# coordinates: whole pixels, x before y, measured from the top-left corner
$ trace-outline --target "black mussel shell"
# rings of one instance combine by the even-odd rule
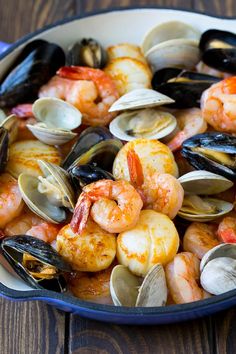
[[[26,46],[13,64],[5,77],[0,84],[0,107],[4,107],[13,106],[20,103],[32,101],[36,99],[40,87],[48,81],[56,72],[59,68],[65,64],[65,55],[63,50],[58,45],[41,40],[36,40],[26,45]]]
[[[9,136],[8,132],[5,128],[1,127],[0,128],[0,173],[2,173],[5,169],[7,163],[8,157],[8,152]]]
[[[95,182],[99,180],[106,179],[114,180],[114,178],[112,174],[106,171],[95,165],[91,164],[84,164],[86,165],[81,165],[73,167],[69,172],[72,179],[73,183],[76,187],[82,188],[86,185]]]
[[[98,42],[93,39],[89,38],[90,39],[82,39],[81,41],[74,44],[69,49],[67,55],[66,61],[66,65],[83,66],[87,66],[93,68],[102,68],[106,65],[107,61],[107,54],[106,52]]]
[[[236,137],[229,134],[213,132],[208,132],[210,133],[199,134],[195,136],[184,141],[181,153],[193,167],[199,170],[206,170],[226,177],[232,180],[236,180]]]
[[[65,159],[63,163],[63,168],[69,171],[72,167],[72,163],[74,168],[74,162],[82,156],[86,154],[92,147],[101,142],[107,140],[117,141],[121,149],[122,143],[118,139],[114,139],[108,128],[102,127],[89,127],[82,132],[77,141],[72,148],[71,151]],[[102,166],[107,166],[106,159],[106,153],[102,157],[100,153],[100,159],[98,155],[99,160],[93,161],[89,161],[88,157],[86,161],[82,164],[92,163],[90,162],[96,162],[98,166],[106,170],[108,169]],[[99,165],[101,161],[102,165]],[[105,159],[103,162],[102,158]]]
[[[236,35],[230,32],[218,30],[209,30],[203,33],[201,37],[199,46],[202,53],[202,61],[209,66],[221,71],[227,72],[232,74],[236,73]]]
[[[193,72],[175,68],[165,68],[155,72],[152,81],[152,85],[153,89],[166,95],[170,97],[175,100],[175,103],[171,104],[171,107],[176,108],[186,108],[199,107],[202,93],[214,83],[219,81],[220,79],[216,77],[209,75]]]
[[[21,235],[16,235],[18,236],[7,237],[2,240],[0,246],[2,250],[2,253],[5,258],[13,268],[18,275],[24,280],[29,283],[32,287],[42,289],[42,288],[59,292],[64,292],[66,289],[66,282],[61,272],[72,272],[70,265],[48,244],[41,240],[31,236]],[[58,271],[54,278],[50,279],[36,279],[31,275],[29,271],[25,269],[22,263],[24,252],[34,257],[41,262],[55,267]]]

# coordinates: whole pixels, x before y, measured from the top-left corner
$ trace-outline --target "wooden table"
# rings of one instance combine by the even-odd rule
[[[165,353],[169,354],[176,353],[198,354],[217,353],[236,353],[236,315],[233,309],[219,314],[195,321],[172,325],[145,327],[111,325],[85,319],[59,311],[43,303],[37,302],[17,303],[0,299],[0,354],[32,354],[79,353],[83,354],[92,353],[128,353],[157,354]],[[124,7],[131,5],[153,5],[194,9],[211,14],[236,16],[236,0],[133,0],[14,0],[0,0],[0,39],[11,42],[28,33],[49,23],[77,14],[86,14],[96,9],[103,9],[116,6]]]

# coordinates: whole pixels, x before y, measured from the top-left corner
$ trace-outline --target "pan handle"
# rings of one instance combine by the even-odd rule
[[[0,54],[9,48],[11,44],[0,41]]]

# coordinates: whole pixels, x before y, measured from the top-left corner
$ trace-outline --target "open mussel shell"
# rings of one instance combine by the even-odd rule
[[[112,174],[106,171],[95,165],[91,164],[83,164],[85,165],[81,165],[73,167],[69,172],[69,173],[76,188],[77,189],[79,188],[78,187],[82,189],[84,186],[97,181],[99,180],[106,179],[114,180],[114,178]]]
[[[9,145],[13,143],[17,138],[18,132],[18,120],[16,115],[14,114],[8,116],[3,120],[1,121],[0,126],[1,127],[5,128],[8,132],[9,140]]]
[[[9,136],[8,132],[5,128],[1,127],[0,128],[0,173],[4,171],[7,163],[8,158],[8,154]]]
[[[28,43],[15,61],[5,77],[0,84],[0,107],[10,106],[14,106],[18,104],[36,99],[40,87],[48,81],[55,74],[57,70],[65,64],[65,55],[62,49],[58,45],[42,40],[35,40],[35,41]]]
[[[107,61],[107,53],[97,41],[91,38],[85,38],[80,41],[75,43],[70,47],[69,47],[66,59],[66,65],[81,66],[85,66],[93,68],[102,68],[106,65]]]
[[[171,21],[162,23],[155,26],[145,34],[141,47],[144,54],[150,49],[157,44],[173,39],[177,39],[182,38],[196,40],[198,41],[200,37],[200,32],[191,26],[185,23],[178,21]]]
[[[110,291],[113,302],[116,306],[129,306],[144,307],[165,306],[167,299],[167,288],[164,270],[162,264],[157,264],[151,268],[147,274],[144,279],[138,277],[130,272],[128,268],[122,265],[118,265],[114,267],[111,274],[110,285]]]
[[[69,130],[65,130],[57,128],[49,128],[43,123],[39,123],[32,125],[27,123],[27,127],[37,139],[46,144],[54,146],[55,145],[62,145],[68,142],[77,136],[77,134],[72,132]]]
[[[31,211],[32,211],[36,214],[45,220],[49,222],[56,223],[63,223],[66,219],[66,212],[63,208],[53,205],[46,195],[39,192],[38,187],[40,182],[38,178],[27,174],[22,173],[18,179],[18,184],[23,199]]]
[[[160,106],[166,104],[172,103],[174,102],[171,98],[153,90],[145,88],[140,88],[142,89],[137,89],[133,90],[122,96],[116,101],[115,101],[111,107],[110,106],[109,112],[127,110],[131,110],[150,107]]]
[[[192,171],[178,178],[178,179],[182,186],[186,194],[209,195],[220,193],[227,190],[233,186],[233,182],[220,175],[212,173],[208,171],[202,170]]]
[[[221,244],[216,246],[207,252],[203,257],[200,264],[200,271],[202,271],[207,264],[209,262],[214,259],[221,257],[227,257],[236,260],[236,244],[228,243],[223,243]]]
[[[172,98],[175,102],[170,107],[177,108],[186,108],[199,107],[202,93],[207,89],[214,83],[219,81],[220,79],[216,77],[209,75],[199,73],[180,69],[176,68],[165,68],[155,72],[152,81],[152,87],[156,90]]]
[[[41,240],[31,236],[23,235],[18,235],[16,236],[8,237],[2,240],[0,247],[1,247],[2,253],[18,275],[24,280],[29,283],[32,287],[42,289],[42,288],[59,292],[64,292],[66,289],[66,283],[62,273],[65,272],[71,272],[71,268],[69,264],[65,262],[63,258],[48,244]],[[29,262],[29,266],[25,260],[25,255]],[[50,271],[47,273],[47,268]]]
[[[171,114],[154,108],[148,108],[144,109],[138,110],[133,111],[125,112],[119,115],[111,122],[109,127],[112,134],[118,138],[124,141],[130,141],[139,138],[156,139],[160,139],[170,134],[175,128],[177,124],[175,117]]]
[[[191,165],[195,168],[199,170],[205,170],[224,176],[229,179],[234,180],[236,177],[236,137],[229,134],[224,133],[212,132],[201,134],[195,135],[195,136],[184,141],[182,145],[182,149],[181,153]]]
[[[103,127],[90,127],[86,129],[85,129],[80,135],[78,139],[65,159],[62,166],[64,169],[68,169],[73,162],[82,155],[95,145],[100,142],[108,139],[109,140],[113,138],[112,134],[110,132],[107,128]]]
[[[156,45],[149,50],[145,55],[148,62],[151,67],[153,72],[162,69],[166,67],[174,67],[186,69],[193,69],[197,65],[200,60],[200,52],[198,46],[198,42],[194,40],[186,39],[174,39]]]

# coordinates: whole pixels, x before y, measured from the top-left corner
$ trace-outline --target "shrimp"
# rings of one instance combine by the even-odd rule
[[[119,98],[119,94],[111,78],[101,70],[84,67],[75,66],[71,67],[63,67],[57,72],[58,76],[54,76],[46,85],[42,86],[39,93],[39,97],[51,96],[63,99],[70,103],[79,109],[83,116],[83,124],[95,126],[98,125],[106,125],[118,114],[113,112],[109,113],[108,111],[112,104]]]
[[[209,224],[196,222],[193,222],[187,229],[184,235],[183,242],[183,247],[184,251],[192,252],[194,254],[200,259],[211,249],[220,244],[220,242],[217,237],[216,233],[217,229],[217,226],[213,224]]]
[[[148,175],[144,178],[141,162],[139,157],[133,149],[130,149],[127,154],[127,158],[131,182],[138,191],[143,200],[145,209],[152,209],[158,212],[160,212],[168,216],[172,219],[174,218],[181,207],[183,202],[184,195],[184,191],[180,183],[176,178],[169,174],[165,173],[155,173]]]
[[[201,106],[203,118],[216,130],[231,133],[236,133],[236,76],[234,76],[223,80],[213,85],[205,91],[203,93],[201,99]]]
[[[201,110],[197,108],[190,108],[192,109],[188,109],[180,110],[175,113],[175,117],[177,118],[177,123],[180,130],[167,144],[171,151],[175,151],[181,148],[182,143],[187,139],[195,135],[200,133],[204,133],[207,129],[207,124],[203,117],[201,113]]]
[[[11,112],[19,117],[30,118],[30,117],[34,117],[34,115],[32,111],[32,104],[20,104],[12,108]]]
[[[147,65],[147,64],[146,60],[141,51],[141,48],[138,46],[132,44],[126,43],[121,43],[116,45],[108,47],[107,50],[108,55],[110,60],[118,58],[125,57],[133,58],[142,62]]]
[[[32,110],[32,104],[20,104],[11,109],[11,113],[16,115],[18,119],[17,123],[18,127],[18,133],[17,140],[25,140],[36,139],[35,137],[28,128],[27,126],[28,124],[33,125],[37,123],[37,121],[34,116]]]
[[[200,287],[198,284],[200,277],[200,262],[198,258],[193,254],[189,252],[183,252],[177,254],[171,262],[166,265],[165,270],[166,278],[167,282],[167,286],[171,296],[176,304],[186,303],[201,300],[210,297],[210,294]]]
[[[234,217],[227,216],[221,221],[218,227],[217,234],[219,238],[220,239],[224,242],[227,243],[236,243],[236,218]]]
[[[1,175],[0,176],[0,228],[4,228],[8,222],[9,222],[16,217],[19,216],[23,208],[24,204],[18,185],[17,180],[14,179],[10,174],[6,173],[5,173]]]
[[[85,227],[90,213],[93,220],[103,229],[111,233],[119,233],[129,229],[135,226],[139,218],[139,215],[143,205],[142,199],[138,193],[129,182],[122,180],[117,181],[107,180],[101,180],[90,184],[85,187],[78,200],[71,222],[72,231],[81,233]]]

